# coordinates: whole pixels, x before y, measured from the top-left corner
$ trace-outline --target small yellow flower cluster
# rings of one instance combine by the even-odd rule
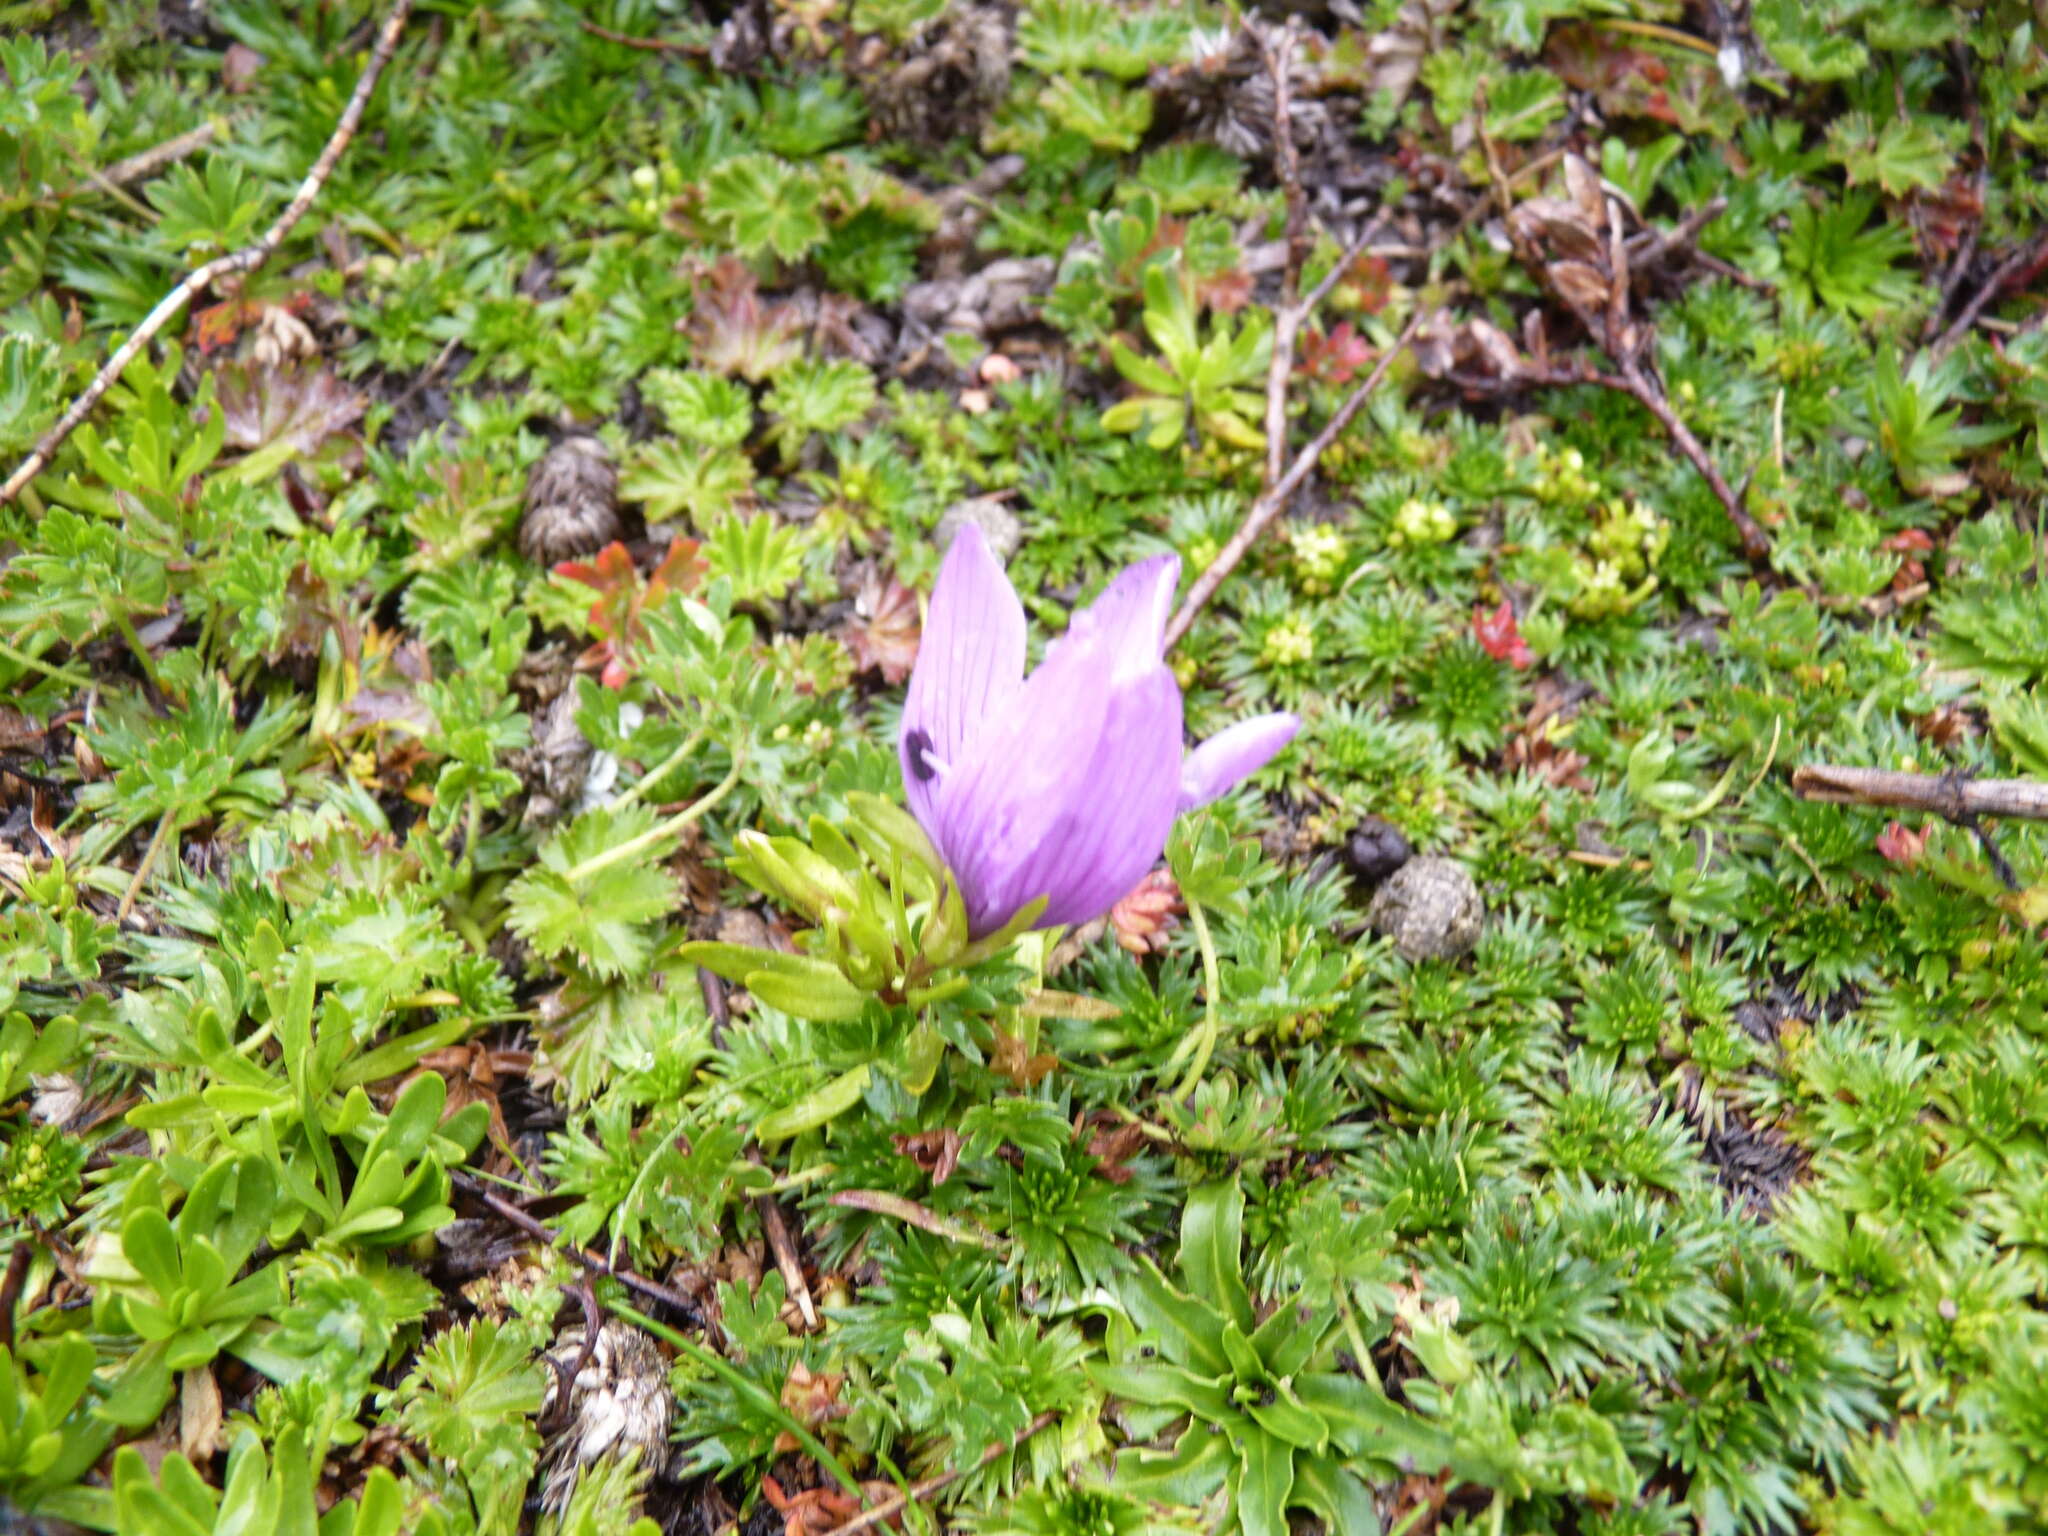
[[[1458,531],[1457,520],[1448,507],[1440,502],[1427,502],[1417,498],[1410,498],[1397,510],[1387,542],[1395,547],[1442,544],[1454,538]]]
[[[1566,605],[1575,618],[1599,619],[1627,613],[1657,590],[1655,567],[1669,542],[1669,525],[1642,502],[1612,498],[1595,515],[1595,523],[1573,565],[1578,589]]]
[[[1591,504],[1601,489],[1587,473],[1584,455],[1576,447],[1554,452],[1546,445],[1539,444],[1536,453],[1537,467],[1533,490],[1537,498],[1547,503],[1582,506]]]
[[[1295,528],[1289,536],[1294,572],[1299,588],[1307,595],[1328,594],[1342,573],[1348,556],[1348,546],[1343,534],[1336,526],[1327,524],[1307,524]]]
[[[1314,655],[1314,634],[1305,617],[1296,615],[1282,620],[1266,633],[1261,648],[1261,664],[1269,668],[1302,665],[1312,660]]]
[[[658,222],[671,197],[682,189],[682,175],[672,163],[665,161],[660,165],[641,164],[631,172],[629,179],[635,194],[626,203],[627,210],[638,219],[651,223]]]

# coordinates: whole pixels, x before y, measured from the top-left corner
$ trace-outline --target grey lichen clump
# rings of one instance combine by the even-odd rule
[[[556,1512],[565,1507],[582,1470],[605,1456],[638,1450],[640,1466],[659,1469],[666,1464],[669,1431],[674,1409],[665,1360],[648,1336],[617,1321],[603,1323],[593,1347],[586,1353],[582,1328],[566,1329],[549,1355],[550,1379],[542,1405],[541,1422],[555,1425],[542,1452],[543,1507]],[[557,1400],[566,1381],[569,1393],[566,1413]]]
[[[980,528],[992,553],[1005,564],[1015,553],[1022,542],[1022,523],[1005,505],[1000,497],[986,496],[957,501],[942,517],[934,530],[934,540],[942,552],[949,548],[960,529],[970,523]]]
[[[605,446],[598,438],[578,433],[556,444],[530,471],[526,491],[526,506],[518,536],[522,554],[547,566],[596,551],[620,536],[620,524],[616,509],[617,471]]]
[[[1484,920],[1484,905],[1476,883],[1462,865],[1443,857],[1423,856],[1404,863],[1377,892],[1366,916],[1373,929],[1392,938],[1399,953],[1408,960],[1454,959],[1468,952],[1478,940]]]

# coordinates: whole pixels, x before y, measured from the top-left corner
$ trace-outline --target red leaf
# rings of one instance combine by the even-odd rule
[[[1340,386],[1348,383],[1374,356],[1372,347],[1357,334],[1349,321],[1339,323],[1327,335],[1313,328],[1305,332],[1302,339],[1300,371],[1314,378]]]
[[[622,688],[632,674],[632,650],[646,638],[642,614],[672,592],[687,592],[700,580],[706,569],[695,540],[675,539],[659,567],[644,582],[624,544],[616,540],[597,553],[593,562],[565,561],[554,566],[554,573],[592,588],[597,594],[586,620],[599,639],[579,659],[578,666],[599,672],[601,682],[608,688]]]
[[[893,573],[886,575],[873,566],[866,572],[855,600],[853,618],[840,631],[859,671],[877,670],[889,685],[901,684],[909,675],[917,654],[922,629],[916,593],[902,584]]]
[[[1878,852],[1890,862],[1903,866],[1911,866],[1917,862],[1924,848],[1927,838],[1926,831],[1913,831],[1894,819],[1876,838],[1875,845]]]
[[[1504,600],[1490,615],[1484,608],[1475,609],[1473,629],[1475,637],[1483,649],[1494,659],[1508,662],[1516,670],[1526,669],[1533,664],[1534,658],[1525,640],[1520,636],[1516,616],[1510,603]]]

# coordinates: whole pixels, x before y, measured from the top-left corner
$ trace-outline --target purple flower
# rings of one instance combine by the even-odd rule
[[[936,582],[905,706],[899,746],[910,807],[953,871],[975,936],[990,934],[1038,897],[1049,898],[1039,926],[1080,924],[1107,912],[1158,861],[1175,815],[1213,800],[1270,760],[1299,729],[1292,714],[1265,715],[1230,727],[1183,756],[1181,690],[1163,660],[1164,630],[1178,575],[1177,557],[1155,556],[1129,568],[1048,647],[1045,662],[1027,679],[1025,619],[1017,594],[971,523],[957,534]]]

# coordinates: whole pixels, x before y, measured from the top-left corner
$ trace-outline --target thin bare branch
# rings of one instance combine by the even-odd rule
[[[709,45],[634,36],[602,27],[585,18],[579,18],[581,27],[589,34],[619,45],[644,51],[678,54],[695,57],[709,56]]]
[[[123,186],[152,177],[167,167],[184,159],[212,142],[222,126],[217,120],[209,120],[182,134],[125,158],[106,168],[102,174],[106,181],[116,186]]]
[[[1385,350],[1371,372],[1343,402],[1315,438],[1298,453],[1284,474],[1254,501],[1240,527],[1206,569],[1196,578],[1186,598],[1166,629],[1166,646],[1170,649],[1185,634],[1197,615],[1317,466],[1326,451],[1345,430],[1384,379],[1394,360],[1408,347],[1427,314],[1419,308],[1393,344]]]
[[[1531,383],[1546,387],[1592,386],[1613,390],[1633,397],[1660,423],[1672,443],[1706,481],[1737,529],[1746,556],[1759,560],[1769,555],[1770,537],[1745,508],[1699,439],[1672,409],[1662,390],[1632,357],[1620,363],[1615,374],[1573,366],[1531,370],[1507,383]]]
[[[1998,298],[2011,280],[2048,254],[2048,231],[2042,231],[2024,242],[2003,260],[1964,306],[1933,346],[1932,351],[1937,358],[1952,349],[1977,324],[1985,309]]]
[[[1274,173],[1282,188],[1286,209],[1280,303],[1276,309],[1267,384],[1265,422],[1266,448],[1265,483],[1270,487],[1282,474],[1285,461],[1288,381],[1292,371],[1296,339],[1304,317],[1298,302],[1301,270],[1313,240],[1308,230],[1307,201],[1301,182],[1299,156],[1292,129],[1290,77],[1296,38],[1291,21],[1273,41],[1263,29],[1254,29],[1273,86],[1272,122]]]
[[[49,465],[60,446],[124,372],[126,367],[198,294],[223,277],[252,272],[273,255],[316,198],[352,140],[378,80],[392,56],[414,0],[396,0],[379,32],[373,53],[322,152],[279,218],[252,244],[208,262],[187,275],[157,305],[111,357],[53,427],[44,434],[26,460],[0,486],[0,506],[10,502]]]
[[[921,1503],[961,1478],[988,1466],[1003,1455],[1011,1453],[1056,1421],[1058,1413],[1048,1410],[1041,1413],[1008,1441],[988,1447],[972,1468],[940,1473],[916,1483],[908,1490],[865,1511],[832,1530],[829,1536],[853,1536],[882,1526],[893,1520],[912,1502]]]
[[[1795,769],[1791,782],[1794,792],[1809,800],[1922,811],[1965,824],[1979,815],[2048,821],[2048,784],[2026,780],[1973,780],[1957,774],[1932,774],[1810,763]]]
[[[790,1298],[797,1304],[806,1332],[816,1332],[821,1325],[813,1296],[807,1282],[794,1238],[780,1204],[771,1193],[755,1196],[754,1202],[773,1256]]]
[[[689,1318],[701,1317],[701,1307],[681,1293],[626,1268],[612,1266],[602,1256],[572,1244],[513,1203],[492,1192],[479,1177],[460,1169],[453,1171],[454,1181],[496,1214],[535,1239],[563,1253],[592,1274],[612,1278],[644,1296],[670,1306]]]
[[[1704,478],[1736,528],[1745,554],[1754,561],[1769,555],[1770,539],[1695,435],[1671,407],[1660,382],[1644,361],[1650,351],[1651,329],[1630,318],[1631,243],[1623,237],[1619,203],[1609,194],[1604,200],[1608,216],[1608,293],[1604,313],[1595,316],[1559,285],[1551,267],[1527,230],[1513,217],[1513,194],[1494,143],[1484,126],[1484,99],[1475,104],[1477,131],[1494,192],[1516,256],[1548,294],[1571,310],[1616,366],[1616,374],[1539,368],[1501,382],[1588,383],[1629,393],[1655,417],[1673,443]],[[1709,203],[1688,220],[1687,238],[1692,238],[1717,210]],[[1668,246],[1652,244],[1634,257],[1637,263]],[[1675,244],[1681,231],[1674,229],[1669,241]]]

